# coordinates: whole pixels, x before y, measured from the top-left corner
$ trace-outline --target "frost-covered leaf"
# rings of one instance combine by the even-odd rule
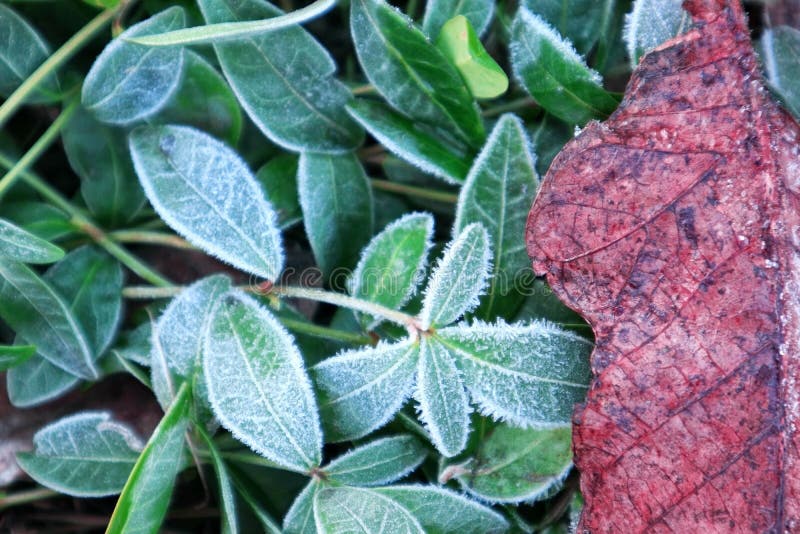
[[[50,263],[60,260],[64,255],[64,251],[56,246],[3,219],[0,219],[0,258],[7,258],[24,263]]]
[[[333,77],[336,67],[328,52],[304,29],[298,25],[235,42],[219,43],[214,45],[223,72],[246,112],[257,126],[276,144],[293,151],[338,152],[354,149],[363,140],[363,131],[347,114],[344,107],[352,94]],[[283,12],[263,0],[200,0],[198,4],[207,23],[232,22],[270,18]]]
[[[111,351],[120,357],[146,367],[150,365],[151,360],[150,358],[152,346],[152,322],[146,321],[132,330],[121,332],[118,341]]]
[[[542,19],[524,8],[520,8],[512,24],[510,49],[514,73],[524,87],[544,109],[568,123],[582,125],[591,119],[607,117],[617,107],[618,101],[602,88],[600,75],[588,68],[569,42],[565,40]]]
[[[682,7],[682,0],[635,0],[630,13],[625,16],[625,27],[623,35],[632,69],[636,67],[642,55],[675,36],[687,30],[692,24],[691,17]]]
[[[488,27],[494,12],[494,2],[490,0],[431,0],[426,2],[422,28],[430,39],[435,40],[445,22],[458,15],[464,15],[478,34],[482,35]]]
[[[0,97],[7,97],[43,62],[50,56],[50,51],[48,46],[34,28],[8,6],[0,3]],[[54,100],[58,98],[59,89],[57,79],[52,75],[45,78],[33,95],[28,101],[32,103]]]
[[[105,125],[98,121],[84,108],[80,107],[64,129],[62,135],[63,143],[70,165],[81,180],[81,196],[92,214],[100,221],[112,227],[122,225],[132,220],[145,204],[144,192],[136,177],[128,147],[127,132],[122,129]]]
[[[282,230],[293,226],[302,220],[302,211],[300,205],[297,181],[298,158],[295,154],[283,153],[270,160],[257,171],[256,178],[264,190],[266,197],[277,213],[278,223]]]
[[[760,44],[761,58],[766,70],[770,86],[778,95],[786,106],[796,117],[800,117],[800,30],[787,26],[778,26],[780,27],[766,29],[761,37]]]
[[[478,222],[466,226],[448,246],[432,273],[426,291],[420,318],[423,329],[448,325],[476,307],[479,302],[478,298],[486,288],[491,255],[488,233]]]
[[[380,343],[375,347],[345,352],[320,363],[311,369],[311,374],[318,392],[320,403],[320,411],[325,432],[326,440],[335,442],[356,439],[385,424],[399,409],[412,392],[416,363],[419,356],[419,344],[408,340],[397,344]]]
[[[443,481],[455,477],[466,491],[484,500],[509,503],[531,502],[549,497],[557,490],[572,467],[571,429],[569,425],[547,429],[524,429],[502,424],[494,428],[488,436],[481,442],[473,456],[461,463],[444,467],[440,477]]]
[[[550,25],[561,35],[568,40],[583,54],[588,54],[597,42],[602,37],[608,23],[608,18],[613,14],[615,7],[615,0],[522,0],[521,5],[540,17]]]
[[[135,464],[118,500],[114,511],[107,527],[106,534],[155,534],[159,531],[168,507],[174,486],[175,478],[183,464],[184,436],[188,421],[188,409],[192,391],[185,383],[176,395],[175,400],[151,436]]]
[[[0,372],[6,371],[25,362],[36,353],[36,347],[32,345],[18,345],[12,346],[4,345],[0,345]]]
[[[36,345],[38,353],[55,365],[76,376],[89,379],[97,378],[98,374],[92,351],[85,334],[67,303],[52,287],[26,266],[12,260],[0,261],[0,317],[20,336],[30,343]]]
[[[399,157],[424,171],[451,183],[458,184],[463,181],[469,169],[468,161],[473,157],[463,149],[447,143],[433,134],[420,128],[418,123],[398,113],[381,103],[364,99],[356,99],[347,106],[348,111],[361,125],[387,149]]]
[[[196,127],[235,146],[241,134],[243,124],[242,113],[235,95],[221,74],[205,59],[197,53],[187,50],[184,74],[178,91],[173,94],[170,100],[155,119],[160,123],[177,123]]]
[[[433,219],[429,214],[411,213],[393,222],[371,240],[368,246],[363,250],[361,258],[349,282],[349,290],[352,296],[393,309],[400,309],[414,293],[421,280],[425,266],[433,232]],[[376,319],[367,316],[363,322],[368,326]]]
[[[140,127],[131,134],[130,143],[135,168],[148,198],[161,217],[173,228],[198,247],[243,270],[274,281],[283,267],[283,251],[275,214],[248,168],[235,152],[219,141],[195,129],[179,126]]]
[[[316,492],[321,488],[321,484],[315,480],[311,480],[306,486],[297,496],[288,511],[284,519],[283,526],[283,532],[286,534],[317,534],[313,509]]]
[[[340,484],[352,486],[371,486],[387,484],[403,477],[418,467],[425,458],[427,451],[418,439],[410,435],[400,435],[375,440],[360,446],[337,458],[331,462],[323,469],[328,478]]]
[[[518,238],[525,233],[526,207],[532,203],[539,181],[535,168],[535,157],[521,121],[511,114],[502,116],[495,126],[486,144],[475,162],[459,195],[454,233],[460,232],[470,223],[481,223],[492,239],[493,268],[488,291],[477,314],[488,319],[498,316],[511,318],[524,297],[517,284],[517,276],[528,271],[529,261],[524,244]]]
[[[385,496],[372,490],[342,486],[344,487],[326,487],[319,490],[314,497],[314,514],[318,534],[360,534],[388,532],[395,534],[424,534],[422,527],[406,508]]]
[[[77,385],[80,380],[77,376],[67,372],[40,355],[36,355],[7,371],[6,378],[6,387],[10,402],[16,407],[25,408],[37,405],[60,396]]]
[[[329,276],[337,267],[352,268],[356,263],[361,249],[371,238],[374,217],[371,187],[361,164],[354,154],[333,155],[305,153],[300,158],[298,173],[298,187],[300,204],[302,208],[304,225],[316,260],[322,272]]]
[[[272,315],[243,293],[231,292],[216,306],[204,349],[204,371],[210,399],[215,414],[225,428],[232,432],[234,436],[260,454],[288,469],[304,472],[320,464],[322,441],[317,409],[309,380],[303,367],[303,361],[291,337]]]
[[[446,347],[435,338],[424,336],[420,343],[420,350],[415,397],[419,403],[420,416],[426,427],[437,450],[446,457],[451,457],[461,452],[466,444],[470,428],[469,416],[471,409],[461,376],[453,358]]]
[[[33,479],[45,486],[65,494],[82,497],[97,497],[117,494],[121,491],[138,457],[143,445],[128,427],[113,421],[108,412],[84,412],[61,419],[39,430],[33,438],[34,451],[17,454],[17,462]]]
[[[509,81],[504,71],[488,53],[483,46],[469,20],[464,15],[457,15],[445,23],[436,41],[437,48],[455,65],[472,95],[477,99],[490,99],[501,95],[508,89]]]
[[[446,534],[498,534],[508,531],[509,525],[502,516],[488,507],[447,489],[430,485],[395,485],[374,490],[403,506],[416,518],[427,533]]]
[[[5,198],[0,208],[1,215],[14,224],[44,240],[53,241],[76,233],[74,225],[70,223],[68,215],[58,208],[44,202],[30,201],[11,201]]]
[[[183,8],[173,6],[129,28],[107,46],[95,61],[84,81],[82,91],[82,104],[102,122],[125,125],[151,116],[165,105],[179,85],[184,64],[184,52],[182,48],[151,48],[126,41],[126,38],[169,31],[185,27],[185,16]]]
[[[367,78],[393,107],[410,118],[443,128],[471,146],[480,146],[485,136],[482,120],[470,93],[453,65],[429,42],[424,34],[402,13],[381,0],[352,0],[351,6],[350,28],[359,61]]]
[[[208,434],[199,426],[197,430],[206,446],[209,452],[216,477],[218,485],[221,527],[220,530],[223,534],[237,534],[239,531],[237,517],[236,498],[230,476],[226,465],[217,446]]]
[[[589,358],[592,346],[587,340],[550,324],[540,322],[510,325],[501,322],[496,324],[477,323],[472,325],[460,325],[436,331],[439,341],[444,344],[455,358],[462,373],[463,380],[473,399],[487,414],[520,425],[546,427],[570,422],[574,404],[582,401],[586,394],[590,377]]]

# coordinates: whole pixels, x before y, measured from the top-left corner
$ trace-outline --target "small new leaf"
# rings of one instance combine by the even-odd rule
[[[427,455],[426,449],[418,439],[410,435],[400,435],[375,440],[360,446],[340,456],[328,464],[323,470],[329,479],[337,483],[352,486],[374,486],[388,484],[403,477],[411,472],[420,465]]]
[[[18,464],[37,482],[61,493],[81,497],[99,497],[117,494],[121,491],[138,457],[143,445],[128,427],[111,420],[111,415],[106,412],[84,412],[61,419],[39,430],[33,438],[34,451],[17,454]]]
[[[495,4],[493,0],[431,0],[425,3],[425,11],[422,24],[422,29],[432,41],[437,38],[442,27],[447,21],[459,15],[463,15],[469,22],[480,37],[488,27],[494,13]]]
[[[235,152],[219,141],[195,129],[179,126],[150,126],[137,129],[130,135],[130,146],[135,168],[148,198],[161,217],[173,228],[198,247],[242,270],[275,281],[283,266],[283,251],[275,214],[251,172]]]

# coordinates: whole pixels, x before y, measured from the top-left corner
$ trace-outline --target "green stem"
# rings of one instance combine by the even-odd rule
[[[482,112],[483,117],[488,118],[494,117],[502,114],[536,106],[536,102],[530,97],[525,97],[487,108]]]
[[[166,233],[150,231],[136,230],[119,230],[110,232],[109,231],[108,236],[118,243],[127,243],[144,244],[161,245],[184,249],[194,249],[195,247],[181,237]]]
[[[374,343],[372,338],[363,335],[321,326],[311,323],[284,317],[278,317],[281,323],[293,332],[309,335],[314,337],[360,345],[370,345]]]
[[[27,504],[41,500],[59,496],[59,493],[49,489],[43,488],[30,490],[2,496],[0,496],[0,510]]]
[[[415,186],[379,179],[371,179],[371,183],[373,188],[389,192],[393,192],[415,197],[436,201],[448,203],[457,203],[458,199],[458,194],[443,191],[433,190],[428,188]]]
[[[29,169],[60,134],[62,129],[68,122],[76,110],[78,103],[78,99],[74,99],[47,129],[44,133],[31,147],[7,172],[0,181],[0,199],[24,172]]]
[[[0,107],[0,126],[1,128],[42,81],[54,72],[84,46],[104,27],[112,20],[119,7],[103,11],[99,14],[67,41],[54,53],[46,60],[18,87]]]

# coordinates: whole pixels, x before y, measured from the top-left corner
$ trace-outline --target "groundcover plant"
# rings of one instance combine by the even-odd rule
[[[562,304],[532,269],[525,242],[526,216],[552,158],[580,129],[615,112],[631,71],[648,51],[693,27],[679,0],[520,0],[435,0],[391,5],[381,0],[318,0],[308,5],[250,0],[169,1],[49,0],[0,3],[0,221],[0,369],[5,375],[0,457],[0,528],[48,531],[167,532],[565,532],[575,525],[583,505],[572,463],[572,412],[590,390],[592,329]],[[771,89],[791,112],[800,110],[800,34],[791,1],[753,6],[752,24]],[[547,225],[569,229],[575,222],[548,220]],[[564,235],[574,249],[585,236]]]

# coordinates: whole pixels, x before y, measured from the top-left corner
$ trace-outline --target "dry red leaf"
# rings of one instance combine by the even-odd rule
[[[598,341],[591,361],[596,376],[585,405],[575,414],[574,449],[586,503],[579,529],[591,532],[800,532],[800,472],[797,425],[800,412],[800,163],[797,124],[773,102],[762,84],[741,5],[733,1],[695,0],[684,3],[695,19],[695,28],[647,55],[633,75],[620,108],[605,123],[591,123],[554,161],[529,216],[527,242],[535,270],[546,277],[562,299],[589,320]]]

